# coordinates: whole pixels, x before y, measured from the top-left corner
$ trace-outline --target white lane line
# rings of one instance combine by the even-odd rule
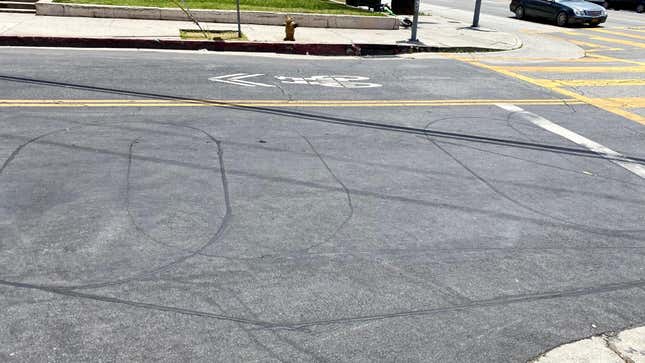
[[[525,110],[512,104],[497,104],[497,106],[509,112],[515,113],[520,115],[537,126],[567,139],[590,150],[606,157],[610,161],[626,169],[636,175],[645,179],[645,166],[638,163],[613,150],[563,127],[556,124],[540,116]]]

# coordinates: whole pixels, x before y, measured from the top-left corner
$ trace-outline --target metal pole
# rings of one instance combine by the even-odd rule
[[[241,26],[240,5],[240,0],[237,0],[236,4],[237,6],[237,16],[238,34],[238,38],[240,38],[242,37]]]
[[[415,0],[415,2],[414,7],[415,5],[414,11],[413,22],[411,30],[411,35],[410,42],[418,42],[417,36],[418,18],[419,16],[420,0]]]
[[[481,6],[481,0],[476,0],[475,7],[475,9],[473,19],[472,27],[479,27],[479,21]]]

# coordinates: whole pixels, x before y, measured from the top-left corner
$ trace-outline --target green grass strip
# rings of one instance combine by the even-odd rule
[[[383,14],[357,8],[349,7],[341,3],[327,0],[241,0],[241,10],[296,13],[346,14],[351,15],[383,16]],[[164,0],[54,0],[58,3],[92,4],[103,5],[130,6],[137,6],[175,8],[176,6],[172,1]],[[190,9],[203,9],[236,10],[236,0],[186,0],[186,3]]]

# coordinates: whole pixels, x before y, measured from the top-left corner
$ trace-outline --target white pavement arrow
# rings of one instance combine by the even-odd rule
[[[273,85],[253,82],[241,80],[243,79],[265,75],[263,74],[254,74],[238,73],[236,74],[231,74],[222,76],[212,77],[208,79],[211,81],[218,82],[236,85],[240,86],[253,87],[259,86],[262,87],[276,87]]]

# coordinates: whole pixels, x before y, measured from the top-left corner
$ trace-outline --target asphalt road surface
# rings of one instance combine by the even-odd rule
[[[645,323],[645,167],[641,47],[622,43],[622,52],[585,29],[559,36],[601,45],[593,54],[612,58],[574,63],[497,58],[361,59],[304,59],[165,52],[0,49],[0,357],[1,361],[403,361],[522,362],[566,341]],[[602,76],[620,80],[626,74],[631,84],[588,85]],[[605,33],[602,37],[623,40],[628,38]]]

